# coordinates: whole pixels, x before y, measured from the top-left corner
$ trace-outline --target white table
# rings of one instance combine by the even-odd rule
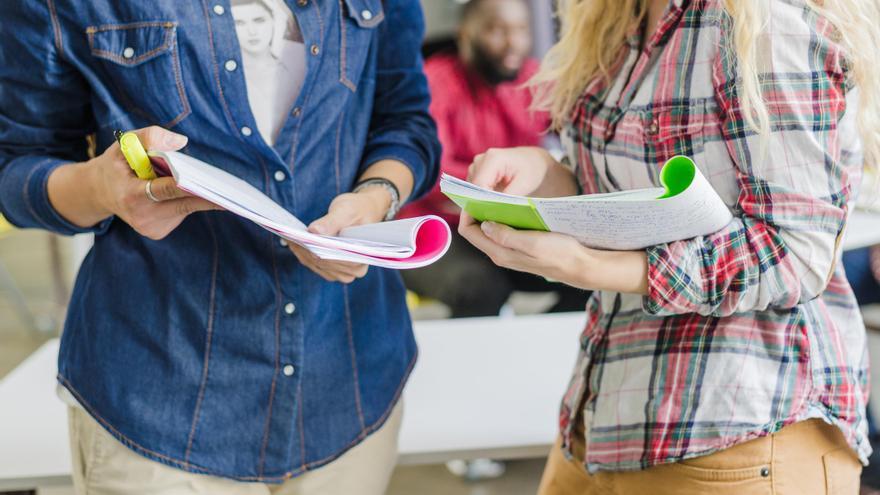
[[[500,459],[539,457],[548,453],[557,433],[559,403],[567,386],[578,350],[578,339],[586,318],[584,313],[505,318],[481,318],[416,322],[416,335],[420,349],[420,357],[404,396],[405,413],[400,442],[401,464],[434,463],[459,458],[490,457]]]
[[[456,458],[492,457],[506,459],[546,455],[556,435],[558,405],[568,381],[578,347],[578,338],[585,315],[571,314],[505,318],[458,319],[416,323],[416,334],[420,347],[420,358],[404,394],[405,410],[400,442],[402,464],[434,463]],[[52,339],[0,382],[0,492],[71,484],[71,466],[67,436],[66,409],[55,394],[55,382],[58,341]]]
[[[55,394],[55,377],[57,370],[58,339],[46,343],[0,382],[0,491],[27,490],[50,486],[71,484],[71,464],[67,439],[68,432],[65,407]]]

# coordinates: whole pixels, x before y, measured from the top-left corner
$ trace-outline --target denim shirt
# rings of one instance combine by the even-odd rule
[[[47,197],[47,177],[58,165],[87,159],[87,135],[95,134],[99,153],[112,143],[112,130],[161,125],[190,137],[184,152],[242,177],[307,223],[325,214],[333,197],[349,190],[366,167],[382,159],[396,159],[410,167],[415,179],[415,198],[429,190],[436,178],[439,150],[419,51],[425,23],[417,0],[300,0],[287,2],[297,18],[308,50],[306,82],[273,148],[262,140],[249,107],[239,46],[228,0],[3,0],[0,13],[0,210],[13,224],[67,234],[93,231],[97,238],[79,273],[62,337],[58,380],[112,435],[143,456],[184,470],[251,481],[278,482],[332,461],[382,425],[399,396],[417,353],[399,274],[372,267],[366,277],[351,284],[328,283],[301,265],[279,238],[228,212],[193,213],[167,238],[154,242],[113,217],[90,229],[77,228],[54,210]]]

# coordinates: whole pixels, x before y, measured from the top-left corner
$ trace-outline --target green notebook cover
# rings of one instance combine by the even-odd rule
[[[480,222],[491,221],[524,230],[549,231],[533,204],[520,205],[471,199],[453,194],[446,194],[449,198],[476,220]]]

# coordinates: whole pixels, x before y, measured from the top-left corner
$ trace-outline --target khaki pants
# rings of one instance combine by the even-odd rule
[[[539,495],[629,495],[689,495],[693,494],[728,495],[751,495],[756,494],[779,495],[857,495],[859,491],[860,463],[838,429],[817,419],[813,419],[790,425],[771,435],[739,444],[728,449],[704,456],[633,472],[600,472],[594,475],[589,475],[579,460],[568,461],[563,454],[558,440],[548,460],[539,490]],[[582,444],[573,446],[574,457],[583,459],[584,448]]]
[[[402,415],[402,402],[398,402],[385,425],[333,462],[278,485],[240,482],[224,478],[186,472],[145,458],[133,452],[108,433],[84,410],[72,406],[68,410],[73,466],[73,476],[76,493],[82,495],[179,495],[203,494],[264,495],[274,494],[287,495],[380,495],[384,493],[396,462],[398,437]]]

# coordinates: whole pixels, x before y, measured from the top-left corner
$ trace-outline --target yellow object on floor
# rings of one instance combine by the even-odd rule
[[[420,298],[417,293],[410,291],[406,291],[406,302],[409,309],[412,310],[418,307],[421,303]]]
[[[414,310],[420,307],[436,304],[440,301],[419,295],[413,291],[407,290],[406,295],[406,302],[408,307],[410,311]]]
[[[0,235],[2,235],[10,231],[14,228],[1,214],[0,216]]]

